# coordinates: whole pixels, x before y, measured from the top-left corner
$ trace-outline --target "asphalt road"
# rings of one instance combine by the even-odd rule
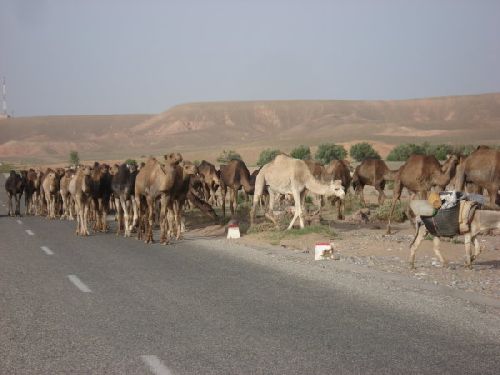
[[[148,245],[134,239],[125,239],[110,233],[81,238],[74,235],[75,223],[36,217],[6,218],[6,199],[1,178],[0,203],[0,374],[372,374],[499,374],[500,337],[471,329],[461,321],[444,323],[425,309],[419,310],[417,300],[413,309],[400,309],[382,299],[364,297],[342,283],[318,286],[314,279],[300,276],[284,263],[277,268],[232,255],[233,246],[225,241],[203,240],[184,240],[168,246]],[[462,311],[452,310],[461,319],[482,320],[473,307]],[[447,297],[435,296],[443,305],[446,310]],[[342,279],[351,278],[355,284],[357,275],[347,275]],[[489,323],[493,334],[500,328]],[[245,252],[244,247],[234,247],[234,251]]]

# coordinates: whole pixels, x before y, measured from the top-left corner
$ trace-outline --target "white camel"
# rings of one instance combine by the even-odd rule
[[[335,180],[328,184],[325,184],[314,178],[305,162],[301,160],[292,158],[286,155],[278,155],[273,161],[263,166],[256,178],[255,190],[252,209],[250,215],[251,225],[253,225],[255,217],[255,211],[266,186],[269,193],[269,212],[266,212],[265,216],[276,224],[277,224],[273,214],[273,210],[275,199],[279,194],[290,194],[294,197],[295,207],[294,216],[287,229],[291,229],[298,217],[300,221],[300,227],[304,229],[303,207],[306,189],[313,193],[326,196],[336,196],[342,199],[345,197],[345,192],[340,180]]]

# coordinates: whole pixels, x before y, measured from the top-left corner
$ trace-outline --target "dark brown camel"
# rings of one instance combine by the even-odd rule
[[[217,173],[216,169],[214,165],[204,160],[198,165],[198,171],[203,181],[203,189],[205,201],[212,205],[216,205],[217,203],[216,191],[220,184],[219,177]]]
[[[109,166],[106,164],[100,164],[96,162],[90,175],[91,179],[90,184],[90,196],[95,215],[95,219],[94,230],[105,232],[109,229],[108,228],[106,220],[109,209],[109,203],[112,190],[111,187],[111,176],[109,172]]]
[[[428,193],[433,187],[437,187],[443,191],[454,175],[458,159],[455,155],[450,156],[450,160],[445,163],[446,166],[444,170],[439,162],[434,156],[424,155],[411,155],[405,163],[399,170],[395,180],[392,202],[387,228],[387,233],[390,234],[390,227],[392,215],[395,207],[396,201],[399,200],[404,186],[412,193],[419,196],[422,199],[426,199]]]
[[[247,194],[253,194],[255,185],[251,183],[250,173],[243,161],[239,160],[232,160],[226,165],[221,165],[220,170],[220,184],[222,199],[222,207],[223,217],[225,217],[225,200],[227,192],[229,189],[230,199],[229,197],[231,214],[234,215],[237,204],[237,198],[238,192],[242,187]]]
[[[500,209],[500,196],[498,192],[500,188],[500,151],[488,148],[489,147],[481,146],[464,159],[457,168],[457,173],[455,187],[457,190],[464,191],[466,184],[471,183],[481,189],[486,189],[490,198],[489,208]]]
[[[20,211],[20,205],[21,197],[24,191],[25,182],[22,177],[13,170],[11,170],[8,178],[5,183],[5,188],[8,198],[9,203],[8,214],[10,216],[21,216]],[[12,205],[12,199],[14,197],[16,206],[14,212]]]
[[[383,160],[373,159],[365,159],[355,169],[352,181],[352,185],[356,194],[360,196],[360,199],[363,206],[366,206],[363,190],[365,185],[374,186],[379,193],[378,202],[379,206],[383,204],[386,198],[384,191],[385,187],[386,181],[394,181],[399,170],[390,170]]]
[[[348,192],[351,182],[350,168],[350,164],[343,160],[332,160],[329,164],[324,167],[324,172],[322,176],[322,182],[328,182],[338,180],[340,180],[346,194]],[[329,199],[332,205],[337,205],[337,219],[342,220],[345,218],[344,214],[345,206],[344,199],[336,196],[329,197]]]
[[[111,187],[113,192],[116,212],[118,220],[117,231],[117,236],[123,228],[125,237],[130,237],[132,229],[132,216],[135,204],[135,181],[137,174],[137,166],[134,164],[122,164],[119,166],[114,165],[112,174]]]

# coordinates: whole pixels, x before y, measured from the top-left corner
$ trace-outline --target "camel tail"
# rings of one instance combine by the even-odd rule
[[[209,204],[205,201],[201,199],[195,194],[190,191],[189,191],[187,195],[188,200],[197,208],[212,219],[217,219],[217,216],[211,205]]]

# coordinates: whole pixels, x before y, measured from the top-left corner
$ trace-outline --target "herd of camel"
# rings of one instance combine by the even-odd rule
[[[72,168],[50,168],[44,171],[31,168],[19,172],[11,171],[5,185],[9,200],[9,216],[20,215],[20,196],[25,195],[26,215],[45,215],[49,218],[77,219],[76,234],[86,236],[90,234],[89,224],[97,231],[107,231],[106,215],[113,209],[118,222],[117,231],[129,238],[134,230],[139,238],[148,243],[153,242],[153,229],[156,223],[160,229],[160,243],[167,244],[171,238],[180,238],[183,224],[183,212],[186,205],[197,208],[214,219],[218,218],[212,206],[221,204],[222,216],[226,215],[226,197],[228,192],[231,215],[235,214],[238,193],[241,189],[253,198],[250,221],[253,226],[257,208],[265,202],[265,217],[277,224],[273,209],[276,201],[280,196],[292,197],[294,202],[294,215],[287,229],[291,229],[298,217],[301,229],[304,227],[304,205],[306,194],[312,194],[315,198],[332,197],[338,208],[338,219],[344,219],[343,204],[345,195],[351,186],[364,204],[363,188],[367,185],[373,186],[379,193],[378,204],[383,204],[385,197],[384,189],[387,181],[394,181],[392,205],[387,228],[389,233],[395,203],[400,199],[403,188],[407,189],[413,197],[418,196],[424,199],[432,189],[443,190],[451,184],[455,190],[481,193],[486,190],[490,199],[488,207],[497,210],[500,204],[499,194],[500,184],[500,151],[481,145],[467,157],[452,155],[441,165],[434,156],[413,155],[397,170],[390,170],[383,160],[366,159],[353,170],[348,161],[336,160],[327,165],[311,160],[302,161],[281,153],[272,161],[251,174],[242,160],[232,160],[218,170],[211,163],[204,161],[197,165],[183,159],[179,153],[165,154],[163,162],[151,157],[139,166],[134,164],[110,165],[96,162],[92,165],[82,165]],[[15,198],[15,211],[11,199]]]

